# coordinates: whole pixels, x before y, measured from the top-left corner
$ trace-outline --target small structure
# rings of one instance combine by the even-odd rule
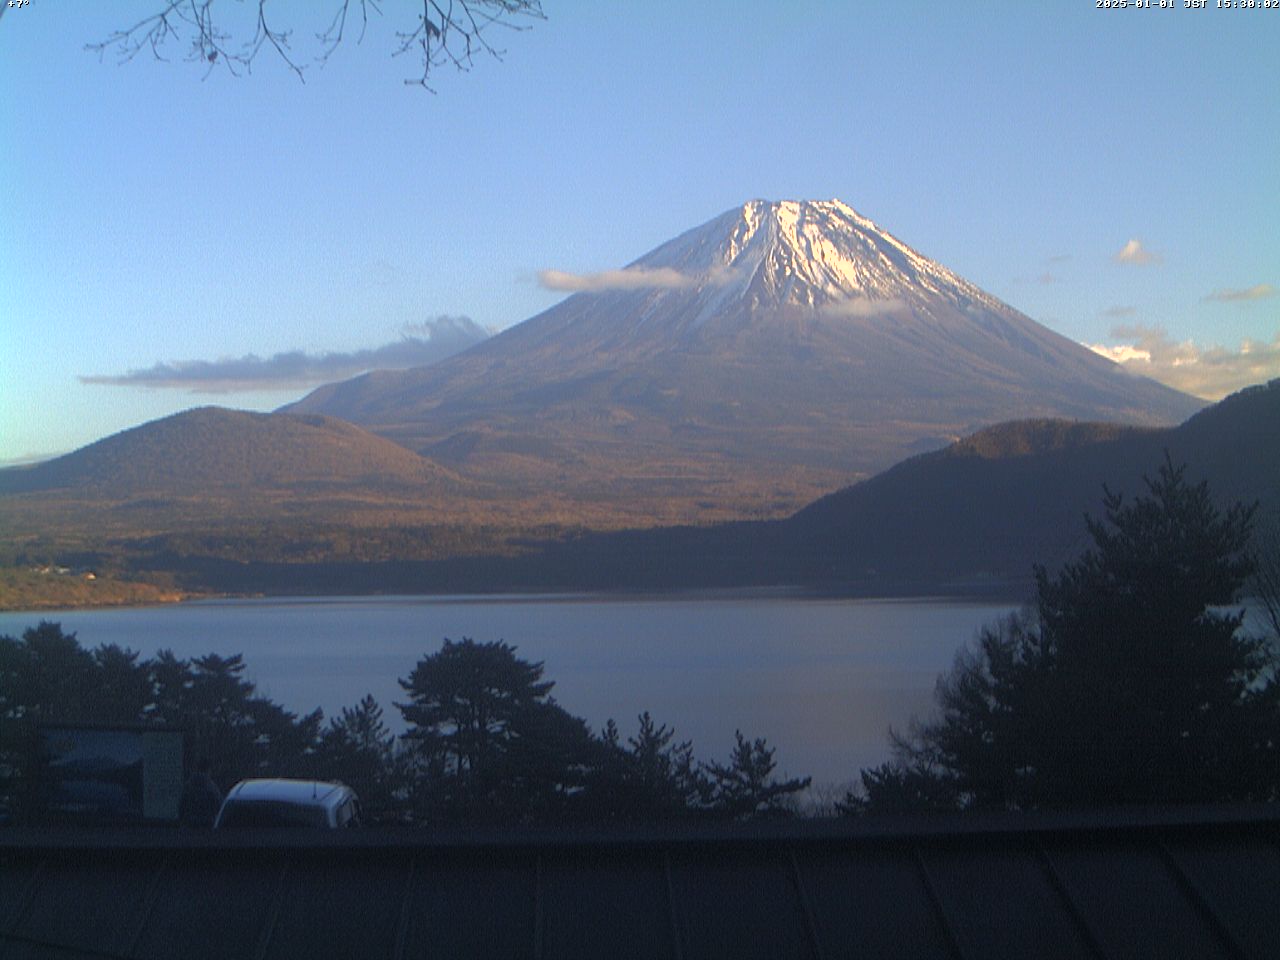
[[[176,821],[183,785],[183,732],[177,729],[139,724],[106,725],[42,723],[37,732],[38,771],[41,819],[86,822]]]

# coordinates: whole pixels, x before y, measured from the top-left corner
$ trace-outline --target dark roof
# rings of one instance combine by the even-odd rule
[[[889,819],[641,829],[435,830],[205,834],[179,830],[0,832],[0,957],[260,958],[327,957],[735,958],[1274,957],[1280,940],[1280,808],[1269,806]]]

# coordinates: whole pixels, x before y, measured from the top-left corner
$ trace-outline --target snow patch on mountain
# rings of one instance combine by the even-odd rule
[[[740,299],[754,308],[791,306],[815,309],[831,316],[864,317],[885,314],[912,307],[922,308],[937,297],[961,311],[977,305],[991,309],[1002,308],[1000,302],[946,268],[926,258],[841,201],[771,201],[753,200],[656,248],[619,273],[678,275],[689,278],[689,284],[667,284],[667,288],[687,296],[692,288],[700,299],[697,323],[721,313],[727,304]]]

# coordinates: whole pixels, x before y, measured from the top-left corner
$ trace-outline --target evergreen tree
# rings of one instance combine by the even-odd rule
[[[595,744],[585,721],[570,714],[552,700],[525,706],[512,728],[517,741],[503,754],[500,770],[502,803],[508,808],[510,818],[544,821],[564,818],[575,809],[596,755]]]
[[[154,703],[154,684],[146,661],[140,662],[138,652],[112,644],[99,646],[92,651],[95,679],[92,691],[87,703],[88,712],[94,722],[130,724],[142,720]]]
[[[1265,640],[1242,633],[1243,613],[1222,609],[1236,600],[1253,569],[1247,550],[1252,510],[1236,505],[1221,513],[1213,504],[1206,484],[1188,484],[1184,469],[1166,461],[1143,495],[1130,501],[1106,491],[1106,522],[1087,521],[1093,546],[1054,576],[1038,567],[1035,616],[1010,620],[982,632],[975,650],[963,653],[937,688],[939,715],[897,742],[895,764],[864,773],[864,807],[877,795],[888,806],[895,796],[971,806],[1037,807],[1054,805],[1276,798],[1279,787],[1280,694],[1275,653]]]
[[[312,776],[314,772],[313,755],[322,719],[319,709],[300,718],[267,698],[255,696],[255,685],[244,678],[245,664],[241,653],[227,657],[213,653],[187,661],[177,659],[168,651],[162,651],[149,667],[154,686],[154,707],[147,713],[150,719],[185,730],[187,761],[209,761],[214,778],[224,790],[242,778],[280,776]]]
[[[590,757],[590,736],[583,722],[565,713],[549,695],[554,682],[543,680],[543,665],[518,659],[514,647],[502,642],[478,643],[466,638],[456,643],[446,639],[441,650],[420,660],[408,679],[399,680],[411,700],[398,706],[410,727],[404,737],[413,751],[415,804],[421,816],[522,819],[560,807],[581,782]]]
[[[836,806],[838,812],[847,815],[888,812],[899,813],[917,813],[956,809],[960,805],[953,777],[946,776],[939,768],[909,756],[900,756],[893,761],[860,771],[861,793],[850,792]]]
[[[596,761],[589,775],[583,805],[587,816],[600,819],[617,819],[632,822],[666,820],[688,816],[702,809],[709,796],[709,784],[694,756],[691,741],[675,741],[675,730],[664,724],[657,724],[647,711],[639,715],[637,736],[628,737],[624,745],[615,721],[609,720],[597,742]]]
[[[1259,604],[1261,618],[1274,643],[1280,643],[1280,514],[1274,514],[1254,530],[1254,547],[1252,557],[1255,567],[1253,577],[1248,586],[1249,595]]]
[[[352,787],[359,796],[366,815],[373,820],[389,817],[393,812],[404,778],[395,748],[395,738],[384,722],[382,708],[371,694],[365,696],[354,708],[344,707],[338,717],[332,718],[320,737],[316,753],[316,768],[320,778],[340,781]]]
[[[785,802],[795,794],[807,788],[812,780],[808,777],[779,781],[773,775],[776,765],[774,748],[769,748],[764,738],[752,740],[745,738],[740,731],[735,731],[736,743],[728,765],[712,762],[705,767],[710,779],[710,805],[713,810],[737,819],[789,815],[790,811]]]
[[[0,708],[7,718],[31,723],[54,722],[68,723],[88,721],[91,698],[98,683],[97,666],[91,653],[80,646],[75,633],[64,633],[59,623],[42,621],[35,627],[26,629],[19,640],[9,637],[0,638]]]
[[[20,638],[0,636],[0,809],[23,821],[44,802],[39,792],[42,761],[39,753],[38,726],[50,722],[84,722],[87,700],[94,687],[94,662],[92,656],[81,648],[74,633],[63,633],[60,624],[42,621],[35,627],[26,629]]]

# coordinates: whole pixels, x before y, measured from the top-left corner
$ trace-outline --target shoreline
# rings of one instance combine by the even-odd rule
[[[347,601],[403,599],[408,601],[525,602],[630,602],[687,600],[691,602],[740,599],[813,600],[922,603],[935,602],[994,602],[1023,603],[1028,599],[1030,581],[1007,580],[998,582],[947,584],[907,583],[850,584],[730,585],[704,587],[638,588],[535,588],[510,586],[476,590],[372,591],[279,591],[243,592],[187,591],[130,583],[132,596],[89,598],[50,597],[32,604],[14,604],[0,599],[0,613],[42,615],[94,609],[165,607],[182,604],[227,601]]]

